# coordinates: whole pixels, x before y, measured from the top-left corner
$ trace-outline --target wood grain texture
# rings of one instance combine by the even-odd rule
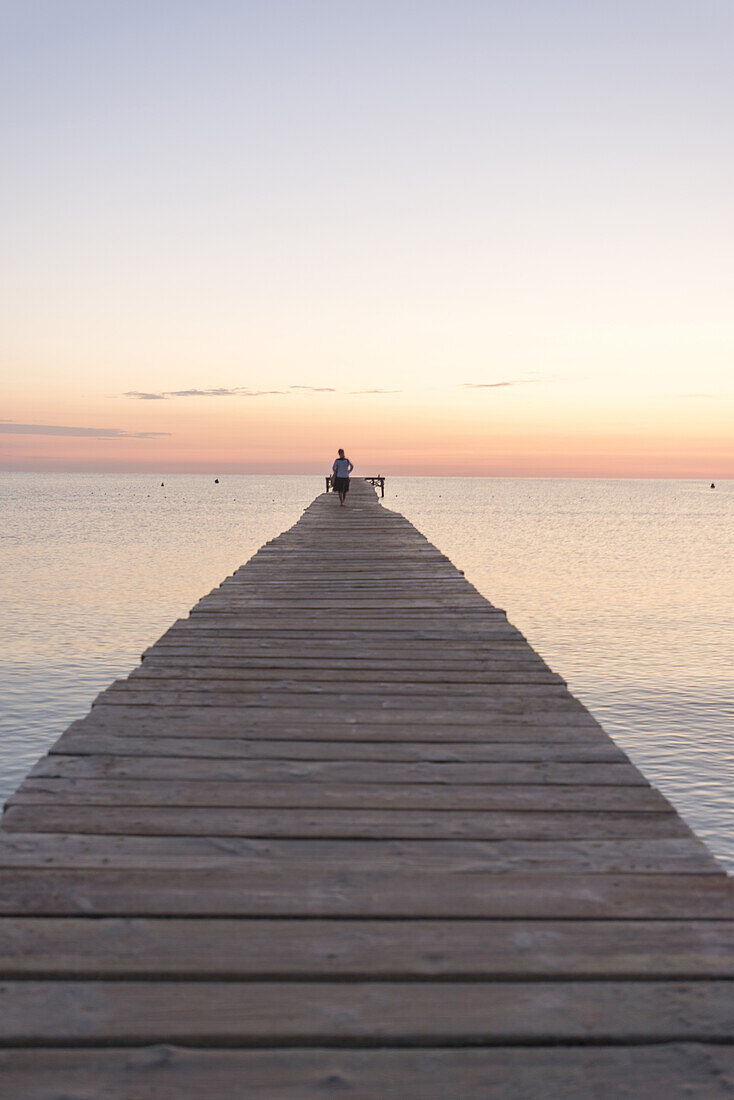
[[[233,980],[337,977],[344,980],[437,978],[458,980],[545,979],[734,978],[734,921],[633,920],[452,920],[231,919],[102,917],[24,918],[0,920],[0,977],[135,978],[217,978]]]
[[[422,917],[600,919],[646,918],[651,919],[734,919],[734,892],[723,874],[643,874],[547,872],[424,870],[327,869],[317,864],[306,868],[301,864],[230,864],[220,867],[214,859],[211,866],[136,870],[80,866],[76,868],[10,868],[3,872],[5,892],[0,899],[0,913],[7,915],[151,915],[311,917],[322,916],[399,918]]]
[[[427,839],[506,839],[557,840],[622,838],[626,839],[689,836],[689,828],[675,812],[657,813],[562,812],[554,811],[505,812],[388,810],[328,809],[246,809],[190,807],[62,806],[37,803],[9,805],[2,822],[5,831],[125,835],[299,837]]]
[[[453,785],[501,785],[534,784],[648,787],[647,783],[636,768],[628,763],[561,763],[549,761],[526,763],[481,762],[475,761],[456,763],[421,761],[412,763],[359,761],[352,759],[344,762],[276,760],[220,761],[209,759],[190,760],[166,757],[118,757],[112,756],[80,757],[53,754],[43,758],[29,773],[30,778],[156,779],[219,780],[231,782],[275,782],[292,781],[318,783],[375,783],[386,785],[411,783]]]
[[[722,981],[635,981],[431,982],[247,982],[46,981],[0,982],[0,1043],[8,1046],[44,1042],[92,1045],[97,1043],[143,1045],[168,1042],[201,1045],[311,1045],[328,1041],[358,1046],[459,1044],[466,1045],[578,1042],[682,1042],[694,1035],[700,1041],[734,1042],[734,1002],[730,983]]]
[[[480,1049],[390,1049],[370,1050],[320,1049],[235,1050],[185,1049],[179,1046],[161,1045],[136,1049],[0,1051],[0,1079],[6,1084],[8,1097],[41,1100],[158,1100],[174,1096],[178,1100],[233,1100],[240,1097],[261,1100],[323,1100],[324,1096],[343,1095],[360,1100],[503,1100],[627,1100],[664,1097],[668,1100],[729,1100],[734,1090],[734,1047],[688,1042],[610,1047],[495,1047]]]
[[[511,743],[488,742],[332,741],[320,739],[314,734],[313,740],[281,740],[274,738],[238,738],[158,736],[136,736],[136,731],[127,725],[114,733],[86,732],[82,729],[70,729],[61,736],[49,752],[49,758],[58,755],[78,760],[88,756],[135,757],[175,757],[196,759],[354,761],[392,763],[400,762],[433,763],[543,762],[548,763],[628,763],[628,758],[618,747],[604,739],[592,742],[555,743],[549,740]]]
[[[122,836],[71,834],[24,834],[1,831],[0,836],[0,867],[78,867],[157,869],[227,869],[232,873],[292,866],[303,869],[333,870],[347,865],[352,870],[402,871],[408,877],[412,871],[440,870],[450,874],[522,871],[589,873],[721,874],[721,867],[694,836],[630,841],[612,840],[540,841],[512,840],[483,841],[439,840],[426,841],[362,839],[360,843],[334,838],[313,839]]]
[[[346,718],[336,710],[314,714],[282,709],[180,708],[146,710],[136,707],[95,707],[87,717],[71,724],[69,733],[85,732],[93,736],[104,733],[162,738],[188,736],[199,739],[257,737],[274,740],[342,741],[354,743],[376,741],[383,743],[402,742],[496,744],[518,744],[534,742],[612,746],[612,742],[593,721],[578,722],[565,717],[561,723],[548,720],[547,716],[500,716],[466,723],[459,712],[454,723],[448,717],[434,722],[435,712],[427,712],[418,722],[396,712]]]
[[[8,806],[26,804],[52,804],[69,807],[85,805],[219,807],[348,808],[357,809],[428,809],[438,812],[461,810],[555,811],[670,812],[670,803],[656,790],[648,786],[591,786],[548,784],[500,784],[382,783],[360,783],[306,782],[295,779],[289,782],[251,782],[194,780],[138,779],[42,779],[28,778],[8,801]]]

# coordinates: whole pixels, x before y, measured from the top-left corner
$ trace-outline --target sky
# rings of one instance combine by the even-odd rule
[[[343,446],[361,474],[734,478],[734,141],[734,5],[728,0],[313,0],[0,0],[0,233],[0,470],[324,473]]]

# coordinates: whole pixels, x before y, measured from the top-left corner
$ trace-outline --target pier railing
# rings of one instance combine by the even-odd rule
[[[380,491],[380,497],[384,498],[385,475],[376,475],[374,476],[368,476],[359,478],[358,480],[363,480],[375,487],[379,487]],[[333,475],[325,475],[326,488],[326,492],[333,491]]]

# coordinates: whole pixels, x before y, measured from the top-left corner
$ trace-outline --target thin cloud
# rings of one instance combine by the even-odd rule
[[[22,424],[2,421],[0,425],[0,432],[8,434],[58,436],[66,436],[100,438],[129,438],[146,439],[172,435],[168,432],[131,432],[120,429],[105,429],[52,425]]]
[[[219,387],[204,390],[200,389],[191,389],[175,391],[169,391],[163,394],[164,397],[224,397],[237,396],[252,397],[284,393],[285,391],[272,390],[268,391],[254,391],[240,387],[231,389]]]
[[[302,393],[329,394],[341,392],[334,387],[294,384],[280,390],[254,390],[244,387],[225,388],[221,387],[205,389],[193,388],[174,391],[128,391],[121,395],[130,399],[150,401],[192,397],[243,397],[247,398],[278,395],[282,396],[297,395]],[[405,392],[398,389],[387,389],[374,388],[354,391],[341,391],[352,395],[359,394],[391,394]],[[501,383],[509,385],[513,383]]]
[[[490,389],[499,388],[504,388],[527,384],[531,384],[538,381],[537,379],[516,379],[490,383],[462,383],[463,388],[481,389],[490,388]]]
[[[291,390],[297,390],[322,393],[332,393],[337,392],[335,388],[329,387],[320,387],[305,385],[292,385],[288,388]]]
[[[255,391],[243,387],[229,388],[217,387],[219,388],[199,389],[194,388],[175,391],[148,392],[144,391],[127,391],[122,396],[133,399],[142,400],[163,400],[180,397],[257,397],[271,395],[285,395],[290,391],[284,390],[261,390]]]

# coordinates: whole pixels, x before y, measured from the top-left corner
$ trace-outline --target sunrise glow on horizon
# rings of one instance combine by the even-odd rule
[[[734,478],[734,346],[731,190],[734,8],[723,0],[614,2],[440,3],[258,0],[110,5],[83,0],[4,5],[0,14],[4,172],[0,192],[6,223],[0,316],[0,471],[323,473],[343,445],[362,473],[452,475]]]

